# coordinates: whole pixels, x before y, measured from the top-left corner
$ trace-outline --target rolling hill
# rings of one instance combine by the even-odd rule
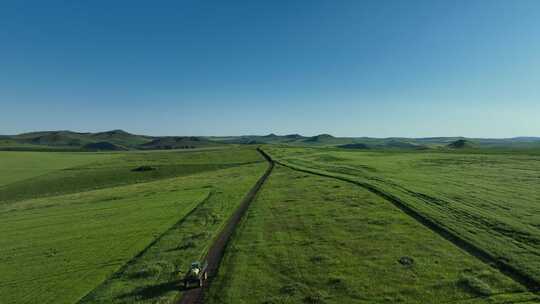
[[[467,140],[463,139],[459,139],[459,140],[453,142],[447,145],[446,147],[452,149],[464,149],[473,148],[474,146],[475,145],[471,142]]]
[[[351,149],[405,150],[445,149],[449,150],[472,149],[492,149],[496,150],[519,149],[540,149],[540,137],[520,137],[500,139],[484,138],[444,137],[411,138],[397,137],[384,138],[362,137],[338,137],[328,134],[321,134],[309,137],[298,134],[279,135],[272,133],[266,135],[216,136],[150,136],[133,134],[118,129],[109,131],[93,133],[62,130],[58,131],[43,131],[26,133],[15,135],[0,135],[0,150],[42,150],[97,151],[132,150],[171,149],[181,149],[207,147],[229,144],[251,145],[272,144],[299,146],[332,147]]]
[[[83,133],[64,130],[59,131],[45,131],[25,133],[11,136],[3,134],[0,138],[0,150],[49,150],[90,151],[109,151],[132,150],[165,149],[175,149],[196,148],[209,146],[222,145],[222,143],[213,142],[205,138],[197,137],[156,137],[132,134],[122,130],[113,130],[104,132],[90,133]]]
[[[172,136],[170,137],[162,137],[156,138],[149,142],[143,144],[138,147],[141,149],[186,149],[203,147],[216,146],[221,144],[213,142],[204,138],[196,137],[188,137]]]
[[[114,144],[109,142],[103,141],[104,142],[91,143],[87,144],[82,147],[84,150],[101,151],[117,151],[128,150],[125,147],[117,145]]]

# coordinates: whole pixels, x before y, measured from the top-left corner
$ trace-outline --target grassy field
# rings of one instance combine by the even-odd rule
[[[0,247],[1,264],[0,292],[4,303],[72,303],[141,250],[152,240],[194,208],[207,194],[204,189],[184,191],[174,183],[155,182],[147,184],[106,189],[50,198],[24,201],[2,208],[0,215],[0,232],[2,236]]]
[[[540,223],[540,155],[521,153],[441,153],[423,152],[407,153],[375,152],[362,152],[331,149],[281,148],[270,147],[266,149],[277,159],[293,166],[361,182],[399,199],[403,203],[437,224],[488,253],[495,261],[509,266],[532,281],[533,285],[540,286]]]
[[[2,168],[2,172],[0,175],[0,188],[8,184],[53,172],[59,170],[66,169],[71,167],[80,166],[98,161],[104,161],[115,157],[115,154],[86,153],[52,152],[48,153],[34,152],[14,152],[0,151],[0,168]]]
[[[251,149],[232,148],[228,149],[203,150],[132,152],[98,153],[69,153],[21,152],[0,152],[0,160],[11,165],[1,175],[3,179],[9,179],[11,175],[26,176],[8,184],[0,185],[0,202],[13,201],[30,198],[57,195],[150,181],[178,176],[188,175],[204,171],[209,171],[262,161],[259,155]],[[38,174],[34,174],[36,166],[30,164],[50,167],[57,163],[56,167],[49,170],[38,170]],[[147,171],[136,171],[142,166],[149,166],[152,170]],[[51,162],[51,165],[43,165],[42,162]],[[73,165],[69,164],[71,157]],[[73,162],[79,160],[79,164]]]
[[[176,297],[180,290],[163,294],[138,293],[141,289],[177,279],[175,271],[185,269],[192,260],[200,257],[226,219],[268,165],[254,149],[232,149],[211,151],[122,153],[100,154],[82,153],[71,159],[69,153],[54,153],[2,152],[2,161],[13,165],[2,173],[5,183],[0,189],[3,196],[0,205],[0,303],[74,303],[86,295],[86,301],[121,302],[131,303],[142,296],[154,303],[153,297]],[[28,159],[37,163],[47,162],[48,157],[53,163],[37,172],[34,166],[28,166],[29,172],[23,170]],[[132,171],[141,166],[151,167],[149,171]],[[18,178],[9,180],[10,172],[18,172]]]
[[[242,221],[228,248],[218,275],[206,296],[209,303],[508,303],[533,303],[540,300],[523,286],[436,233],[399,209],[393,203],[365,189],[378,189],[459,238],[488,253],[493,262],[508,266],[536,283],[540,278],[540,159],[540,155],[529,152],[506,153],[473,151],[436,152],[428,151],[357,151],[348,149],[265,146],[265,150],[279,161],[297,169],[278,166]],[[268,165],[258,152],[251,146],[206,149],[98,153],[44,152],[0,152],[0,303],[172,303],[183,295],[179,280],[191,261],[202,258],[229,217]],[[359,183],[351,183],[298,170],[304,170]]]
[[[426,228],[385,200],[366,190],[349,183],[296,171],[278,165],[251,207],[229,246],[221,268],[207,298],[207,303],[451,303],[466,301],[482,303],[515,300],[528,300],[539,299],[525,292],[524,288],[507,277],[463,251],[430,230]]]
[[[196,178],[182,178],[187,188],[209,185],[210,196],[191,213],[166,233],[151,247],[140,256],[130,262],[125,268],[118,272],[84,299],[81,303],[170,303],[181,296],[182,289],[180,280],[192,261],[202,259],[208,248],[229,217],[238,206],[241,200],[262,174],[267,166],[266,162],[197,175]]]

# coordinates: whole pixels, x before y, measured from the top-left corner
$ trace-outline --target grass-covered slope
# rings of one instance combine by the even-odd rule
[[[459,140],[453,142],[447,145],[446,147],[452,149],[470,149],[474,147],[474,144],[471,142],[467,140],[463,139],[459,139]]]
[[[251,207],[228,247],[217,278],[213,282],[205,303],[442,303],[454,303],[461,300],[482,299],[499,294],[523,292],[523,288],[502,274],[468,254],[417,222],[385,200],[360,187],[345,182],[296,171],[281,166],[277,166]],[[515,296],[508,294],[507,299]]]
[[[160,137],[152,140],[139,146],[140,149],[189,149],[207,147],[219,146],[220,144],[205,139],[200,137],[186,137],[173,136],[169,137]]]
[[[93,133],[85,133],[64,130],[60,131],[45,131],[25,133],[11,136],[4,136],[0,142],[0,149],[5,150],[74,150],[105,150],[103,149],[96,149],[95,145],[99,143],[103,146],[105,143],[118,148],[114,150],[130,149],[149,141],[151,140],[144,136],[131,134],[121,130],[114,130],[105,132]]]
[[[298,134],[277,135],[272,133],[267,135],[219,136],[200,137],[194,136],[148,136],[132,134],[121,130],[112,130],[107,132],[87,133],[67,131],[45,131],[26,133],[15,135],[0,135],[0,150],[30,150],[45,151],[49,150],[72,151],[102,151],[125,150],[176,149],[206,148],[231,144],[275,144],[299,146],[326,147],[364,145],[369,148],[382,150],[409,149],[438,149],[453,148],[453,143],[463,141],[470,143],[466,149],[533,149],[540,150],[540,137],[522,137],[498,139],[484,138],[446,137],[414,138],[393,137],[387,138],[357,137],[339,137],[328,134],[321,134],[309,137]]]
[[[144,248],[145,246],[193,209],[208,193],[208,189],[184,189],[177,181],[167,181],[113,188],[63,196],[30,200],[2,206],[0,212],[0,291],[2,303],[72,303],[82,296]]]
[[[293,146],[320,147],[337,147],[362,149],[367,148],[381,150],[414,150],[441,149],[452,148],[452,143],[462,141],[464,141],[470,144],[466,149],[485,150],[512,150],[519,149],[540,151],[540,137],[523,137],[496,139],[482,138],[446,137],[414,138],[395,137],[385,138],[361,137],[339,137],[328,134],[323,134],[307,137],[297,134],[282,135],[270,134],[262,136],[251,135],[247,136],[209,137],[209,139],[215,142],[242,144],[273,144]]]
[[[53,195],[57,195],[82,191],[143,182],[184,175],[241,165],[247,163],[263,161],[255,150],[250,147],[202,151],[189,150],[183,151],[166,151],[107,153],[61,153],[39,152],[0,152],[0,162],[4,162],[9,165],[8,169],[0,173],[0,180],[7,179],[14,181],[6,185],[0,184],[0,203],[10,201]],[[80,161],[80,163],[73,162],[73,166],[59,166],[47,171],[35,170],[41,166],[48,166],[44,162],[68,164],[70,159]],[[142,171],[136,170],[142,166],[148,167],[154,170]],[[21,175],[16,181],[11,178],[14,174]],[[37,164],[36,167],[27,164]]]
[[[288,164],[363,183],[397,199],[419,214],[473,246],[495,264],[510,271],[521,278],[523,282],[533,288],[540,288],[540,204],[540,177],[540,156],[519,153],[489,154],[473,153],[404,153],[372,152],[294,148],[267,149],[274,157]]]
[[[177,180],[183,187],[189,188],[202,187],[210,192],[210,196],[191,213],[166,233],[154,244],[140,256],[134,259],[124,268],[112,276],[83,299],[80,303],[172,303],[181,296],[183,291],[181,279],[192,261],[199,260],[203,257],[211,244],[228,219],[239,205],[242,199],[266,169],[267,163],[258,163],[197,175],[192,178],[184,177]]]
[[[109,154],[87,153],[70,153],[66,152],[60,153],[50,152],[46,153],[38,152],[22,152],[0,151],[0,188],[5,185],[19,181],[51,173],[52,172],[74,167],[82,166],[91,163],[108,160],[115,157],[115,155]]]
[[[217,143],[201,137],[173,136],[153,137],[133,134],[120,130],[114,130],[110,131],[93,133],[84,133],[68,131],[47,131],[26,133],[10,136],[4,135],[0,137],[0,150],[37,150],[100,151],[104,151],[166,149],[189,149],[210,147],[219,145],[223,146],[223,143]]]
[[[132,134],[122,130],[112,130],[110,131],[93,133],[89,136],[95,141],[100,142],[108,142],[116,145],[128,147],[136,147],[143,144],[147,143],[151,140],[148,136],[144,136]]]
[[[0,298],[2,303],[73,303],[89,293],[89,302],[131,302],[145,299],[152,303],[163,297],[170,300],[179,295],[179,288],[160,290],[160,284],[176,284],[176,270],[184,270],[192,260],[199,258],[245,194],[264,171],[267,164],[255,150],[250,148],[191,152],[152,152],[100,154],[80,153],[80,157],[91,155],[105,156],[87,164],[73,163],[74,167],[67,167],[71,161],[62,159],[67,153],[22,153],[31,158],[56,160],[61,166],[48,168],[40,175],[30,172],[26,177],[9,183],[2,188],[4,199],[0,203]],[[16,169],[24,171],[23,162],[1,174],[7,175]],[[133,170],[142,167],[152,170]],[[121,273],[110,276],[121,268]],[[129,267],[120,268],[130,261]],[[105,284],[91,292],[106,280]],[[17,159],[18,154],[9,156]]]
[[[122,146],[111,143],[106,141],[101,141],[103,142],[99,142],[86,144],[82,147],[83,150],[96,151],[120,151],[127,150],[127,148]]]

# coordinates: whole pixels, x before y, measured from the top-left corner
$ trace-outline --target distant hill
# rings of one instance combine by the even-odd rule
[[[109,131],[92,133],[76,132],[66,130],[33,132],[16,135],[0,135],[0,150],[50,150],[81,151],[95,150],[104,151],[124,150],[175,149],[183,149],[214,146],[228,144],[256,145],[265,144],[278,144],[295,146],[336,147],[350,149],[417,150],[446,148],[447,149],[464,149],[472,147],[479,149],[540,149],[540,137],[520,137],[500,139],[486,138],[444,137],[414,138],[393,137],[389,138],[354,137],[338,137],[328,134],[321,134],[309,137],[298,134],[280,135],[276,134],[210,137],[180,136],[149,136],[132,134],[118,129]]]
[[[94,140],[98,140],[113,143],[118,145],[122,145],[130,147],[135,147],[146,143],[151,141],[151,137],[132,134],[122,130],[111,130],[113,131],[100,132],[91,134],[91,138]]]
[[[273,133],[269,133],[271,134],[261,136],[259,135],[228,136],[222,137],[207,137],[208,140],[226,143],[237,144],[294,144],[303,140],[307,138],[299,134],[277,135]]]
[[[75,151],[79,150],[84,151],[110,151],[146,149],[175,149],[196,148],[206,146],[218,145],[219,144],[203,138],[195,137],[154,137],[132,134],[122,130],[113,130],[104,132],[90,133],[83,133],[61,130],[63,131],[51,131],[33,132],[10,136],[4,135],[0,137],[0,149],[5,150],[64,150]]]
[[[214,146],[218,145],[218,143],[210,141],[204,138],[196,137],[185,137],[172,136],[168,137],[160,137],[139,146],[142,149],[187,149]]]
[[[263,136],[260,137],[265,138],[271,139],[278,138],[279,136],[273,133],[270,133],[270,134]]]
[[[540,137],[516,137],[508,139],[508,140],[515,143],[536,143],[540,142]]]
[[[82,149],[86,150],[95,151],[115,151],[128,150],[127,148],[108,142],[103,141],[105,142],[90,143],[83,146]]]
[[[459,140],[453,142],[447,145],[446,147],[452,149],[462,149],[471,148],[475,145],[474,144],[467,140],[463,139],[459,139]]]
[[[61,130],[63,131],[49,131],[25,133],[13,136],[10,136],[10,139],[20,144],[25,144],[46,146],[67,147],[83,147],[88,144],[103,142],[109,142],[118,145],[130,147],[133,147],[149,141],[149,138],[142,136],[131,134],[121,130],[115,130],[106,132],[92,133],[83,133]]]
[[[271,133],[263,136],[257,135],[234,136],[214,137],[208,137],[209,140],[225,143],[244,144],[281,144],[297,146],[303,146],[338,147],[352,149],[362,149],[366,146],[372,149],[389,149],[420,150],[435,148],[447,148],[448,145],[460,140],[466,140],[474,143],[476,148],[511,149],[532,149],[530,148],[540,149],[540,138],[536,137],[523,137],[504,139],[473,138],[469,139],[461,137],[440,137],[418,138],[404,138],[400,137],[382,138],[360,137],[336,137],[329,134],[322,134],[310,137],[306,137],[299,134],[279,135]]]
[[[362,143],[351,143],[353,144],[348,144],[340,145],[337,147],[348,149],[369,149],[371,148],[367,145]]]
[[[17,135],[11,137],[12,140],[18,143],[25,144],[38,145],[57,146],[78,147],[90,142],[92,141],[87,138],[90,133],[80,133],[69,131],[51,131],[37,132],[25,133]]]
[[[238,137],[233,137],[215,138],[211,137],[207,139],[216,142],[228,144],[262,144],[267,142],[262,140],[261,140],[254,138],[256,137],[248,136],[242,136]]]
[[[380,147],[384,148],[403,149],[423,150],[428,149],[428,147],[423,145],[416,144],[403,141],[393,140],[388,141],[390,142],[385,143]]]
[[[299,134],[288,134],[290,135],[285,135],[282,137],[289,139],[296,140],[305,138],[305,137]]]
[[[303,140],[305,142],[316,142],[318,143],[331,141],[331,140],[335,139],[335,137],[329,134],[321,134],[319,135],[313,136]]]

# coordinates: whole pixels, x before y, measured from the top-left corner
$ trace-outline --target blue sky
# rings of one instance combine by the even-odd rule
[[[340,136],[408,137],[445,136],[495,137],[540,136],[540,1],[434,1],[159,1],[34,1],[15,0],[0,2],[0,135],[37,130],[69,129],[79,131],[100,131],[119,128],[136,133],[156,135],[220,135],[301,133],[307,135],[329,133]]]

